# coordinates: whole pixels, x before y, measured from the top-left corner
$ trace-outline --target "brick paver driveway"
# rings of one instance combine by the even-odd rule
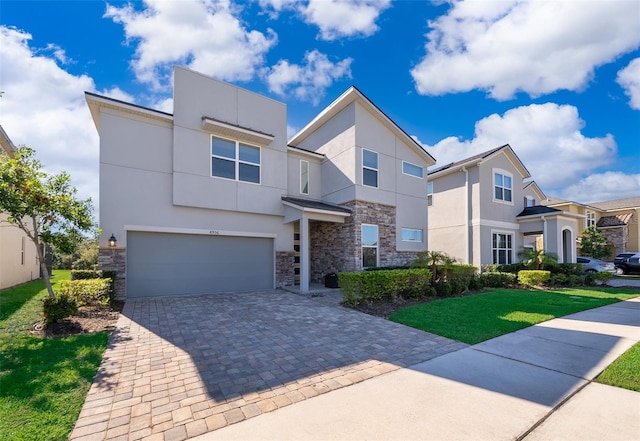
[[[182,440],[343,387],[462,348],[466,345],[361,313],[282,291],[265,291],[189,297],[127,300],[116,330],[112,335],[103,360],[70,439],[86,440]]]

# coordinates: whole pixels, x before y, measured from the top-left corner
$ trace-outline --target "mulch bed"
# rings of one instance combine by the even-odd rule
[[[45,337],[64,337],[72,335],[93,333],[100,332],[111,332],[115,327],[125,302],[115,301],[108,307],[83,307],[79,309],[77,313],[69,317],[58,322],[46,325],[42,322],[38,322],[32,326],[31,333]]]

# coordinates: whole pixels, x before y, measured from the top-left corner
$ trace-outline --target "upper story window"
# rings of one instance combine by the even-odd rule
[[[402,168],[403,174],[409,175],[423,179],[423,167],[404,161],[402,163]]]
[[[533,197],[529,196],[525,196],[524,201],[524,207],[531,207],[535,206],[535,200]]]
[[[212,136],[211,149],[211,176],[260,184],[261,151],[260,148],[235,141],[225,139]]]
[[[495,171],[494,174],[494,200],[508,202],[512,202],[512,176],[502,171],[499,172]]]
[[[428,182],[427,185],[427,204],[428,206],[432,206],[433,204],[433,182]]]
[[[376,152],[365,149],[362,149],[362,179],[363,185],[374,187],[378,188],[378,153]]]
[[[595,212],[590,210],[587,210],[586,213],[586,224],[587,228],[596,225],[596,219]]]
[[[300,193],[307,195],[309,194],[309,162],[301,159],[300,164]]]
[[[419,229],[406,228],[402,228],[401,233],[401,235],[402,241],[415,242],[422,242],[422,238],[423,230]]]

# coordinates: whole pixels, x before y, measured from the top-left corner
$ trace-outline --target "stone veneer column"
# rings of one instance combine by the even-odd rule
[[[276,251],[276,287],[289,286],[295,285],[294,272],[295,251]]]
[[[98,263],[98,269],[105,271],[116,271],[116,278],[114,282],[114,298],[118,300],[122,300],[126,299],[126,248],[99,248]]]

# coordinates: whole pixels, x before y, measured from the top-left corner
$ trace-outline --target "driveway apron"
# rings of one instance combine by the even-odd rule
[[[224,293],[216,295],[128,300],[110,340],[98,373],[92,385],[70,440],[178,440],[196,436],[338,389],[463,348],[467,345],[313,299],[279,291],[264,291],[247,293]]]

